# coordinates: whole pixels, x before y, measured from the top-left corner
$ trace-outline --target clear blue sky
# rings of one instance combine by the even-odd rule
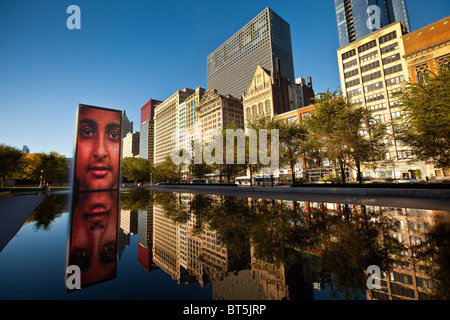
[[[279,0],[275,1],[217,0],[180,1],[166,0],[56,0],[52,1],[20,0],[0,0],[0,142],[19,148],[24,144],[33,152],[57,152],[68,157],[73,155],[75,115],[78,104],[82,103],[123,110],[134,123],[134,130],[139,131],[140,107],[151,98],[164,100],[177,90],[184,88],[207,87],[206,72],[206,57],[214,50],[266,7],[270,7],[291,25],[295,77],[312,76],[314,91],[320,92],[340,87],[336,53],[338,39],[333,0]],[[407,4],[412,31],[450,15],[450,0],[408,0]],[[81,8],[81,30],[70,30],[66,27],[67,7],[74,4]]]

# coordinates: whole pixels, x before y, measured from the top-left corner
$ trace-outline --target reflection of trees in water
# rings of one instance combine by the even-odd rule
[[[65,194],[54,194],[46,197],[29,217],[26,221],[26,223],[34,223],[33,228],[35,231],[40,230],[45,231],[49,231],[51,228],[51,223],[57,218],[61,216],[63,212],[66,208],[68,203],[69,196]]]
[[[418,258],[425,260],[427,267],[427,275],[433,280],[433,286],[431,299],[446,300],[450,300],[450,216],[448,215],[438,214],[433,217],[433,224],[426,236],[425,241],[418,246]]]
[[[367,289],[367,268],[372,265],[379,266],[383,274],[382,283],[385,287],[382,291],[394,298],[394,286],[402,286],[398,282],[390,281],[391,288],[387,289],[389,278],[399,274],[398,267],[401,263],[414,269],[426,262],[426,273],[433,280],[432,296],[426,296],[421,293],[415,298],[427,298],[448,299],[449,277],[449,217],[437,215],[431,228],[420,245],[415,246],[397,237],[406,228],[393,215],[389,208],[371,207],[362,206],[304,202],[240,198],[225,196],[197,194],[189,194],[188,201],[181,201],[182,194],[166,192],[154,192],[153,197],[154,201],[165,209],[169,218],[178,223],[186,223],[191,216],[195,216],[194,232],[200,233],[206,226],[217,233],[217,238],[225,248],[238,252],[247,248],[250,243],[252,248],[252,258],[285,270],[295,270],[305,258],[311,259],[313,270],[322,277],[326,278],[330,276],[336,289],[333,294],[342,296],[348,299],[364,298],[367,293],[372,299],[378,298],[374,292]],[[417,286],[421,279],[417,278],[413,284]],[[402,294],[397,294],[395,298],[402,298]]]
[[[145,210],[148,205],[152,205],[153,199],[149,191],[141,189],[134,189],[129,191],[121,193],[120,206],[121,210]]]

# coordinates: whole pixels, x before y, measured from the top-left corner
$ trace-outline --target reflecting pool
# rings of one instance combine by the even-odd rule
[[[446,211],[324,202],[280,200],[137,189],[123,192],[95,192],[74,195],[67,193],[49,194],[0,253],[0,299],[126,299],[171,300],[320,300],[341,299],[380,300],[421,300],[449,298],[449,248],[450,212]],[[79,270],[81,279],[73,278],[75,268]]]

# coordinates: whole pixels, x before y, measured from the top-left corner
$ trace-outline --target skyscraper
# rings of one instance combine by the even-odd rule
[[[407,12],[405,0],[334,0],[340,48],[341,47],[355,41],[396,21],[402,21],[409,33],[410,29],[409,20]],[[377,6],[379,9],[379,27],[373,25],[376,12],[368,6]]]
[[[294,72],[290,26],[289,24],[269,8],[266,8],[214,51],[207,58],[207,84],[208,90],[217,90],[219,94],[229,94],[237,98],[241,97],[246,89],[247,85],[251,81],[258,63],[265,69],[274,72],[276,67],[276,58],[280,59],[281,75],[293,82],[295,81]]]
[[[148,99],[150,100],[141,107],[140,134],[140,139],[139,154],[141,158],[146,159],[153,163],[154,137],[154,108],[163,101],[152,99]]]

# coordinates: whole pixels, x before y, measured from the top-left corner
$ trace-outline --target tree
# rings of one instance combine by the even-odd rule
[[[337,90],[333,92],[328,91],[323,97],[317,100],[316,109],[308,123],[308,127],[313,131],[315,138],[324,149],[328,158],[333,160],[339,165],[341,173],[341,182],[345,184],[346,176],[345,169],[347,166],[352,167],[357,171],[357,180],[362,184],[362,178],[361,167],[364,162],[382,161],[381,155],[387,151],[386,146],[381,142],[385,134],[385,126],[374,119],[370,111],[365,107],[361,105],[354,105],[345,97],[343,97]]]
[[[2,182],[2,187],[4,187],[5,180],[14,176],[17,172],[20,167],[20,161],[22,157],[22,153],[19,149],[4,144],[0,144],[0,175]]]
[[[291,170],[292,178],[292,183],[295,184],[295,172],[294,168],[296,163],[301,159],[310,148],[310,133],[306,126],[302,124],[295,122],[290,122],[290,123],[281,120],[278,124],[280,144],[280,163],[289,165]]]
[[[415,83],[408,82],[399,96],[402,105],[402,111],[404,111],[406,116],[400,125],[396,127],[395,134],[413,150],[417,159],[433,163],[437,167],[446,169],[450,167],[450,70],[448,66],[444,66],[439,70],[437,74],[430,74],[425,82]]]
[[[47,154],[42,152],[40,155],[41,159],[41,163],[39,167],[43,174],[43,179],[47,184],[63,182],[67,180],[68,174],[68,169],[66,165],[66,161],[65,157],[60,155],[56,152],[51,152]]]
[[[261,171],[269,171],[271,177],[272,185],[273,187],[273,173],[270,169],[268,170],[268,165],[263,164],[261,161],[259,146],[260,148],[259,140],[261,137],[260,130],[265,129],[268,131],[273,129],[278,130],[281,125],[281,121],[277,117],[273,117],[269,115],[258,117],[253,118],[248,122],[247,127],[256,131],[257,138],[258,142],[254,145],[250,145],[251,139],[249,136],[248,141],[247,149],[248,157],[251,152],[253,152],[258,155],[256,163],[252,164],[249,163],[250,175],[252,171],[256,172]],[[272,149],[271,133],[267,138],[267,156],[272,155]],[[270,162],[270,167],[272,164]],[[264,184],[264,178],[263,181]]]
[[[164,160],[154,166],[154,170],[153,177],[156,181],[165,182],[173,182],[178,181],[179,177],[178,170],[178,165],[174,164],[170,156],[166,156]]]
[[[122,164],[123,176],[128,180],[132,180],[135,184],[139,181],[145,181],[150,178],[150,174],[152,173],[152,167],[151,162],[147,160],[142,158],[126,157],[122,159]]]

